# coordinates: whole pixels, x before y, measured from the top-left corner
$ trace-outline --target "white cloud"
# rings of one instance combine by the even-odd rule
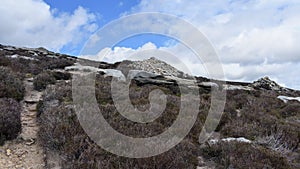
[[[103,49],[95,56],[88,56],[84,55],[79,57],[84,58],[99,61],[103,61],[111,63],[128,59],[133,59],[140,60],[137,57],[133,58],[132,57],[135,53],[147,50],[153,50],[157,49],[156,45],[150,42],[147,43],[137,49],[135,49],[124,47],[114,47],[113,49],[109,48],[108,47]]]
[[[189,1],[155,0],[142,0],[140,4],[134,8],[132,12],[161,12],[179,16],[187,20],[200,29],[209,39],[215,47],[222,61],[225,73],[227,79],[234,80],[238,80],[253,81],[260,77],[267,75],[283,84],[283,83],[290,87],[299,88],[300,80],[297,76],[297,72],[300,72],[300,50],[299,46],[300,42],[300,24],[299,20],[300,16],[300,2],[296,0],[271,0],[267,1],[263,0],[247,1],[225,1],[221,0],[211,1],[205,1],[193,0]],[[194,72],[202,76],[203,72],[197,70],[198,63],[190,62],[188,67],[195,68]],[[180,54],[185,53],[183,49],[171,47],[173,53]],[[186,61],[189,55],[182,56]]]
[[[0,21],[1,25],[0,30],[0,42],[6,44],[21,46],[36,47],[42,46],[52,50],[58,51],[66,45],[76,45],[81,42],[82,38],[87,35],[96,30],[98,26],[93,22],[96,20],[96,16],[80,6],[72,13],[58,13],[57,9],[51,9],[50,6],[41,0],[2,0],[0,8]]]

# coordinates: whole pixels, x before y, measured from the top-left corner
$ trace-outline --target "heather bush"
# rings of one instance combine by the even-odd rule
[[[300,139],[299,123],[295,123],[292,117],[297,117],[299,113],[299,103],[295,102],[284,103],[279,99],[274,91],[269,91],[261,92],[258,97],[257,92],[233,91],[229,91],[227,97],[228,97],[225,109],[220,123],[218,127],[222,137],[244,137],[266,148],[271,152],[279,155],[286,160],[291,158],[291,154],[297,149]],[[299,159],[294,162],[288,161],[291,165],[295,163],[299,163]]]
[[[73,65],[76,62],[73,60],[69,59],[65,57],[60,57],[59,59],[55,58],[47,58],[45,62],[44,60],[41,64],[41,66],[45,69],[64,69],[65,67]],[[42,58],[45,59],[45,58],[46,57]]]
[[[11,69],[4,67],[0,67],[0,80],[1,78],[0,85],[0,98],[4,97],[11,98],[12,98],[19,101],[23,99],[25,93],[25,89],[22,81],[22,77],[19,75],[11,71]]]
[[[287,126],[293,127],[293,125],[285,125],[287,122],[282,118],[286,118],[289,114],[289,116],[297,115],[298,109],[299,107],[296,103],[292,104],[284,104],[281,100],[277,99],[275,94],[266,92],[260,94],[260,97],[256,97],[254,92],[247,94],[242,91],[235,91],[233,92],[228,92],[228,97],[226,105],[223,116],[219,125],[220,132],[223,136],[230,137],[245,137],[253,140],[258,137],[269,135],[275,131],[283,130],[288,131]],[[291,137],[294,137],[295,134],[292,134]]]
[[[52,74],[56,80],[70,80],[71,78],[71,74],[67,72],[65,72],[53,71]]]
[[[39,137],[45,149],[46,153],[53,152],[60,154],[60,162],[63,168],[128,168],[138,168],[147,169],[156,168],[160,169],[167,168],[195,168],[197,164],[197,144],[187,138],[180,144],[169,151],[157,156],[148,158],[134,159],[116,156],[104,150],[92,141],[86,134],[81,127],[73,108],[72,102],[67,102],[64,100],[71,100],[71,86],[62,82],[56,84],[56,85],[46,89],[45,94],[43,98],[43,102],[38,105],[40,113],[38,117],[40,125]],[[165,128],[164,124],[168,125],[177,117],[164,118],[158,119],[151,127],[147,126],[136,125],[116,114],[117,112],[114,106],[109,101],[105,104],[99,104],[99,107],[102,111],[104,116],[110,125],[120,132],[126,135],[139,136],[145,137],[150,135],[157,134],[162,131],[162,128]],[[111,78],[104,78],[99,81],[97,79],[97,86],[109,94],[110,89],[105,87]],[[178,111],[176,107],[177,106],[169,104],[169,109],[166,115],[171,115]],[[173,96],[169,98],[174,104],[179,101],[177,96]],[[132,98],[137,104],[137,99],[133,93]]]
[[[20,120],[21,107],[19,103],[16,100],[8,98],[0,98],[0,144],[1,145],[3,144],[5,140],[10,140],[16,138],[21,130],[21,118]]]
[[[72,93],[71,83],[60,81],[54,86],[49,87],[44,91],[43,101],[38,104],[39,117],[38,117],[41,127],[39,134],[40,139],[46,152],[53,152],[58,154],[63,168],[168,168],[195,168],[197,165],[197,156],[203,156],[206,160],[215,162],[217,168],[292,168],[288,156],[285,152],[294,153],[297,149],[300,140],[299,125],[294,122],[287,121],[289,118],[298,117],[298,102],[293,102],[286,104],[276,98],[278,96],[272,91],[250,91],[238,90],[228,91],[226,106],[220,123],[215,131],[219,133],[221,138],[232,137],[244,137],[253,141],[251,144],[238,142],[220,142],[216,144],[208,146],[198,145],[199,134],[205,121],[210,108],[211,96],[208,88],[200,87],[199,91],[201,95],[199,113],[195,124],[191,131],[181,143],[169,151],[155,157],[136,159],[131,159],[114,155],[104,150],[92,141],[82,129],[78,120],[72,104]],[[116,110],[111,97],[111,77],[107,77],[97,74],[95,84],[95,93],[99,108],[103,116],[112,128],[125,135],[135,137],[147,137],[156,135],[163,132],[172,125],[178,114],[180,103],[180,94],[177,84],[151,84],[140,82],[133,80],[131,81],[129,98],[134,107],[140,110],[144,110],[149,108],[149,102],[148,97],[151,90],[160,89],[167,95],[167,105],[165,110],[160,117],[150,123],[142,124],[136,123],[129,120],[124,117]],[[57,75],[51,74],[56,79],[64,79],[64,75],[61,74]]]
[[[49,71],[45,71],[39,74],[35,77],[33,83],[35,91],[36,90],[40,91],[44,90],[47,86],[47,85],[51,84],[55,84],[56,80],[52,73],[52,72]]]
[[[0,66],[9,66],[11,63],[10,59],[6,57],[0,57]]]
[[[255,146],[251,144],[233,141],[229,142],[221,142],[214,144],[210,146],[207,146],[201,149],[201,155],[205,157],[206,159],[214,161],[217,165],[216,168],[235,168],[239,169],[250,168],[270,168],[283,169],[287,169],[291,168],[287,160],[279,154],[273,151],[268,149],[261,146]]]
[[[289,101],[288,104],[284,105],[285,106],[281,109],[280,114],[281,117],[286,118],[295,116],[299,117],[300,115],[300,103],[296,101]]]

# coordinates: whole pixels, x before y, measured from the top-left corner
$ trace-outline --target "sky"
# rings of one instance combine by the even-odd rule
[[[97,31],[113,21],[126,16],[143,12],[157,12],[174,15],[192,24],[205,35],[215,49],[221,61],[226,80],[251,82],[265,76],[269,77],[284,86],[300,90],[300,80],[299,76],[300,68],[300,1],[296,0],[217,0],[213,1],[201,0],[191,0],[187,1],[177,0],[129,0],[125,1],[107,0],[98,1],[94,0],[75,0],[71,1],[51,0],[1,0],[0,15],[0,43],[11,45],[31,47],[38,47],[42,46],[52,51],[79,56],[86,43]],[[202,76],[208,76],[201,64],[193,59],[193,53],[177,41],[169,37],[152,34],[144,34],[127,38],[111,47],[104,48],[107,54],[104,61],[113,62],[123,60],[134,53],[146,50],[164,50],[176,55],[182,61],[192,74]],[[166,60],[179,69],[184,69],[171,60]],[[148,20],[144,19],[140,21],[146,24]],[[125,31],[127,26],[117,31]],[[92,58],[99,59],[99,55]]]

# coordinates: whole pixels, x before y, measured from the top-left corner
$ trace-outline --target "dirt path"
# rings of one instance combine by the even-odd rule
[[[21,114],[22,130],[20,136],[16,139],[12,141],[7,141],[4,146],[0,147],[0,169],[14,169],[12,168],[21,169],[41,169],[45,168],[45,164],[44,159],[45,155],[42,148],[37,140],[37,133],[39,128],[36,117],[37,112],[36,107],[37,103],[41,98],[42,93],[37,91],[33,90],[33,84],[32,79],[25,79],[24,84],[25,84],[26,92],[24,100],[21,103],[23,110]]]

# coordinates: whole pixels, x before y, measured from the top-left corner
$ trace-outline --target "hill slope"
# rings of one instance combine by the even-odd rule
[[[72,75],[79,75],[85,72],[95,72],[96,76],[95,85],[95,94],[98,106],[106,120],[115,130],[126,135],[134,137],[151,137],[166,131],[173,123],[179,114],[181,98],[181,90],[178,82],[188,89],[193,82],[192,78],[154,58],[138,62],[126,61],[110,64],[103,62],[96,62],[51,52],[42,48],[34,49],[22,48],[0,45],[0,66],[12,73],[6,73],[10,78],[1,77],[0,90],[0,99],[13,99],[16,104],[20,104],[22,108],[13,111],[20,114],[20,122],[14,119],[15,124],[20,123],[22,131],[17,130],[10,135],[21,134],[17,137],[7,137],[11,134],[6,134],[7,129],[1,126],[8,126],[8,121],[0,121],[0,137],[6,142],[1,148],[1,159],[14,158],[14,153],[23,148],[15,145],[21,144],[25,147],[42,147],[42,152],[37,159],[43,156],[45,166],[49,168],[188,168],[284,168],[300,168],[299,146],[300,140],[300,92],[282,87],[266,77],[252,83],[222,82],[201,77],[195,77],[200,97],[200,107],[196,122],[190,132],[182,142],[169,151],[154,157],[147,158],[133,159],[122,157],[109,153],[98,146],[87,135],[79,123],[74,107],[72,95]],[[148,97],[151,91],[158,89],[165,93],[167,99],[165,112],[151,123],[140,124],[129,120],[118,113],[111,95],[111,79],[127,80],[127,77],[131,77],[129,92],[130,101],[137,110],[145,111],[151,107]],[[204,123],[211,105],[211,90],[215,89],[227,92],[226,103],[221,120],[210,139],[203,144],[199,144],[199,135]],[[25,138],[24,132],[28,131],[24,123],[24,116],[28,109],[34,110],[32,116],[34,122],[38,130],[36,135]],[[35,93],[43,93],[38,103],[29,103],[28,92]],[[11,79],[19,79],[17,84],[22,83],[19,87],[10,89],[12,83]],[[27,151],[26,157],[31,157],[40,150]],[[29,91],[27,80],[33,78],[32,87]],[[12,111],[5,109],[4,114],[9,116]],[[8,154],[7,149],[11,150],[13,146],[18,147]],[[16,165],[28,165],[19,161]],[[21,91],[12,95],[11,91]],[[1,169],[9,166],[0,166]],[[1,162],[5,165],[7,161]]]

